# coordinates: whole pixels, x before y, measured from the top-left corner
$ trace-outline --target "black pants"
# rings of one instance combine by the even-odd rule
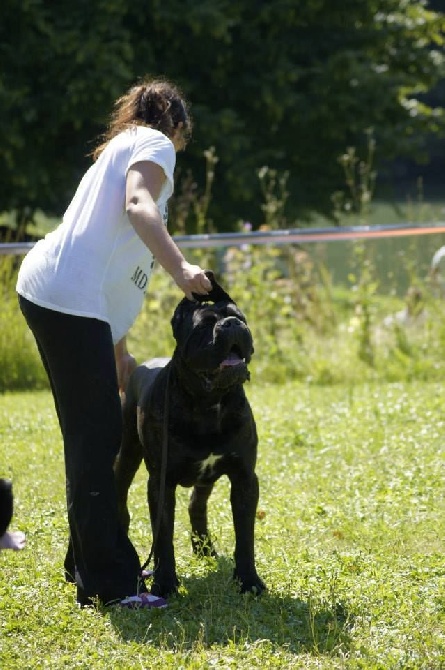
[[[119,521],[113,469],[114,460],[119,450],[122,430],[122,419],[111,330],[107,323],[95,319],[68,315],[40,307],[19,296],[20,308],[34,336],[50,382],[64,443],[67,505],[70,534],[70,542],[65,564],[68,580],[70,575],[77,584],[78,602],[85,605],[94,596],[104,603],[132,595],[145,588],[140,578],[140,563],[136,552]]]

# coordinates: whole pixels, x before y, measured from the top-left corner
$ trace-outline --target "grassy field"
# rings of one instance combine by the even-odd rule
[[[444,389],[441,383],[410,383],[319,387],[298,383],[269,386],[252,383],[247,389],[256,415],[260,438],[258,471],[261,489],[256,530],[257,567],[269,590],[260,599],[239,595],[231,579],[233,538],[227,480],[219,481],[210,504],[211,523],[220,558],[199,561],[191,556],[186,510],[187,490],[178,491],[176,541],[181,590],[165,611],[81,611],[75,608],[73,587],[63,582],[62,566],[66,537],[62,449],[51,399],[48,391],[0,395],[0,475],[13,477],[16,497],[15,528],[26,531],[29,545],[23,553],[0,553],[0,669],[5,670],[48,668],[122,669],[305,668],[309,669],[438,670],[445,668],[445,612]],[[131,492],[131,536],[143,559],[150,547],[145,496],[145,474],[141,469]]]
[[[257,418],[260,440],[258,467],[261,488],[256,533],[257,565],[269,591],[260,598],[240,596],[231,580],[233,542],[228,481],[220,480],[210,503],[210,519],[220,558],[198,561],[191,554],[186,506],[189,491],[178,490],[176,542],[181,591],[166,610],[150,612],[80,611],[75,607],[74,588],[64,582],[62,566],[67,536],[62,448],[52,402],[35,346],[18,310],[8,268],[0,279],[3,301],[0,316],[0,390],[0,476],[13,478],[16,497],[15,528],[26,531],[29,545],[23,553],[0,553],[0,670],[51,668],[204,670],[250,668],[381,670],[445,670],[445,518],[444,433],[445,314],[443,300],[433,295],[426,279],[432,252],[445,242],[443,234],[424,237],[368,242],[366,257],[357,256],[357,248],[349,242],[306,246],[307,259],[298,258],[289,282],[274,275],[277,256],[273,249],[243,251],[224,280],[236,300],[241,300],[254,333],[256,352],[252,366],[253,383],[247,388]],[[163,274],[155,272],[145,306],[130,336],[131,351],[139,358],[170,353],[173,343],[167,318],[179,298]],[[144,561],[151,546],[145,491],[146,474],[141,468],[131,492],[131,537]],[[403,294],[408,286],[421,286],[424,298],[421,318],[405,328],[384,326],[385,318],[404,307]],[[404,209],[391,221],[387,209],[369,223],[437,220],[444,209],[439,202],[434,213]],[[34,392],[9,392],[13,389],[34,388]],[[362,274],[370,262],[372,272]]]

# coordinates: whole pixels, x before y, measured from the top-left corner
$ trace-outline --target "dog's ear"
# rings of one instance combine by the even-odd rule
[[[208,294],[204,295],[192,293],[195,300],[201,303],[206,302],[230,302],[235,304],[231,297],[229,295],[220,285],[216,280],[213,272],[208,270],[209,271],[205,271],[206,276],[208,277],[212,285],[212,289]]]
[[[202,295],[193,293],[194,301],[184,298],[178,304],[172,316],[171,323],[173,335],[177,342],[180,328],[186,317],[190,312],[195,310],[197,301],[200,304],[207,302],[229,302],[233,304],[236,304],[229,295],[219,284],[216,280],[213,271],[206,271],[205,273],[211,282],[212,288],[208,294]]]
[[[171,319],[171,324],[173,335],[176,341],[178,341],[178,336],[180,328],[185,319],[186,315],[195,308],[194,303],[187,298],[184,297],[179,303],[174,311],[173,315]]]

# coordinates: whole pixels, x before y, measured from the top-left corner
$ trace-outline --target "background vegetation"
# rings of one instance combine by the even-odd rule
[[[429,272],[432,254],[444,241],[444,235],[430,235],[413,238],[358,242],[336,242],[327,244],[281,247],[258,247],[247,245],[241,248],[188,252],[189,258],[216,270],[220,279],[247,314],[256,344],[256,350],[252,364],[253,374],[258,381],[280,383],[291,379],[325,385],[342,383],[353,384],[369,381],[443,380],[445,365],[445,308],[441,275],[433,282]],[[47,382],[34,342],[18,309],[15,291],[16,260],[0,258],[2,301],[0,316],[0,390],[46,388]],[[129,335],[129,346],[140,362],[153,356],[170,355],[174,346],[169,320],[181,294],[167,274],[158,267],[153,275],[143,309]]]
[[[428,153],[439,155],[437,139],[443,131],[444,87],[439,85],[444,73],[443,43],[444,9],[442,0],[344,0],[338,4],[324,0],[259,2],[220,0],[201,2],[170,0],[106,0],[60,0],[50,3],[39,0],[3,0],[0,11],[0,146],[3,168],[0,184],[0,212],[14,212],[13,223],[23,227],[36,210],[60,217],[87,163],[94,139],[103,130],[114,99],[137,78],[147,73],[168,76],[181,84],[193,104],[196,129],[194,142],[179,160],[179,181],[183,180],[185,192],[203,193],[205,176],[202,153],[213,146],[217,157],[215,186],[206,226],[221,230],[235,228],[240,218],[259,226],[261,190],[257,172],[264,166],[289,174],[290,197],[286,206],[292,221],[315,212],[333,214],[332,193],[344,182],[337,158],[347,147],[364,145],[365,130],[374,128],[382,179],[387,161],[398,158],[397,166],[391,163],[391,178],[406,174],[406,156],[427,157]],[[188,232],[194,232],[195,218],[182,217]]]

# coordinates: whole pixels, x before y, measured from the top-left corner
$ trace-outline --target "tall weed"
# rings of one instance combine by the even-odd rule
[[[254,337],[255,351],[251,368],[256,381],[281,383],[287,380],[298,379],[317,384],[349,383],[353,385],[368,380],[394,381],[442,379],[445,371],[445,304],[425,286],[420,304],[409,307],[409,294],[404,302],[391,296],[379,294],[373,283],[363,283],[361,289],[332,286],[310,255],[300,257],[301,251],[295,248],[286,258],[278,249],[249,246],[232,250],[226,256],[226,263],[216,275],[246,314]],[[19,310],[14,288],[16,271],[2,261],[1,279],[2,307],[0,314],[0,391],[42,388],[48,384],[33,339]],[[157,268],[154,272],[144,306],[129,336],[129,346],[139,362],[151,357],[171,355],[174,345],[170,324],[171,315],[182,294],[165,272]],[[371,311],[366,315],[357,310],[365,306]]]
[[[16,267],[16,260],[12,257],[0,257],[0,288],[2,309],[0,311],[0,391],[33,388],[43,388],[47,386],[46,376],[40,361],[34,340],[27,327],[19,308],[15,291]]]

